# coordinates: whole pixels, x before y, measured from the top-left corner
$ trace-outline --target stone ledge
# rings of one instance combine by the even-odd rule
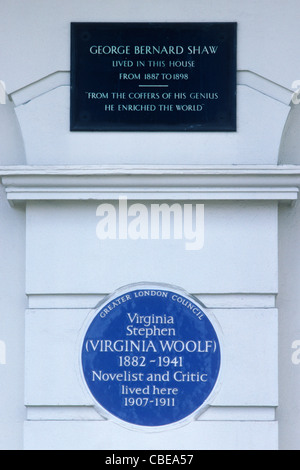
[[[291,202],[297,200],[300,184],[300,166],[278,166],[274,165],[264,166],[168,166],[133,166],[129,165],[119,166],[87,166],[28,166],[0,167],[0,177],[10,203],[45,200],[117,200],[121,197],[125,197],[129,200],[178,200],[183,201],[194,200],[210,201],[217,200],[265,200],[285,202]]]

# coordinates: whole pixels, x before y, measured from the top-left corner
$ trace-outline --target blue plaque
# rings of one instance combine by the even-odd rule
[[[183,421],[208,404],[219,377],[221,362],[221,354],[219,338],[211,321],[197,300],[180,289],[161,284],[139,284],[121,289],[97,308],[84,334],[81,351],[82,374],[85,382],[96,403],[104,413],[106,412],[123,422],[146,427],[160,427]]]

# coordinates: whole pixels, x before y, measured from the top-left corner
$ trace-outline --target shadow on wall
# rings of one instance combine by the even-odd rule
[[[4,82],[0,82],[0,165],[21,165],[26,164],[25,151],[21,132],[18,120],[15,113],[14,105],[7,95],[6,95]]]
[[[291,164],[300,165],[300,137],[299,133],[300,127],[300,103],[298,104],[293,104],[290,111],[283,131],[279,153],[279,164]]]

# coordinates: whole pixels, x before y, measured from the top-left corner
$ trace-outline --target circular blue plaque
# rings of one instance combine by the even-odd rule
[[[84,379],[89,390],[98,405],[112,415],[122,421],[134,425],[150,427],[158,427],[180,422],[206,405],[218,380],[221,363],[220,343],[214,327],[197,300],[180,289],[160,284],[139,284],[121,289],[98,307],[85,333],[81,350],[81,366]]]

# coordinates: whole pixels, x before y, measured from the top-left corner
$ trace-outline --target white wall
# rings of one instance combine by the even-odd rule
[[[300,428],[299,424],[300,408],[300,365],[298,361],[300,340],[300,317],[299,313],[300,301],[299,289],[300,269],[300,206],[299,201],[290,208],[281,208],[279,215],[279,293],[278,297],[279,317],[279,353],[279,368],[280,374],[279,381],[280,387],[279,391],[280,405],[278,411],[278,417],[280,424],[280,440],[281,448],[299,450],[300,446]],[[290,113],[283,133],[279,158],[281,164],[300,165],[300,137],[299,133],[300,117],[300,105],[294,105]]]
[[[0,449],[21,449],[23,444],[23,423],[25,415],[24,400],[24,310],[27,304],[25,292],[25,218],[23,209],[12,210],[7,201],[2,186],[0,192],[0,263],[1,267],[0,280],[0,339],[5,346],[5,358],[0,365],[0,380],[1,388],[0,411]]]
[[[25,293],[25,211],[21,208],[12,210],[6,198],[4,188],[0,185],[0,319],[0,339],[2,347],[2,361],[0,361],[0,385],[1,389],[0,410],[0,449],[20,449],[23,445],[23,425],[25,410],[23,397],[24,393],[24,310],[27,304]],[[7,95],[0,105],[0,165],[25,164],[25,156],[22,138],[18,122],[15,114],[13,105]]]

